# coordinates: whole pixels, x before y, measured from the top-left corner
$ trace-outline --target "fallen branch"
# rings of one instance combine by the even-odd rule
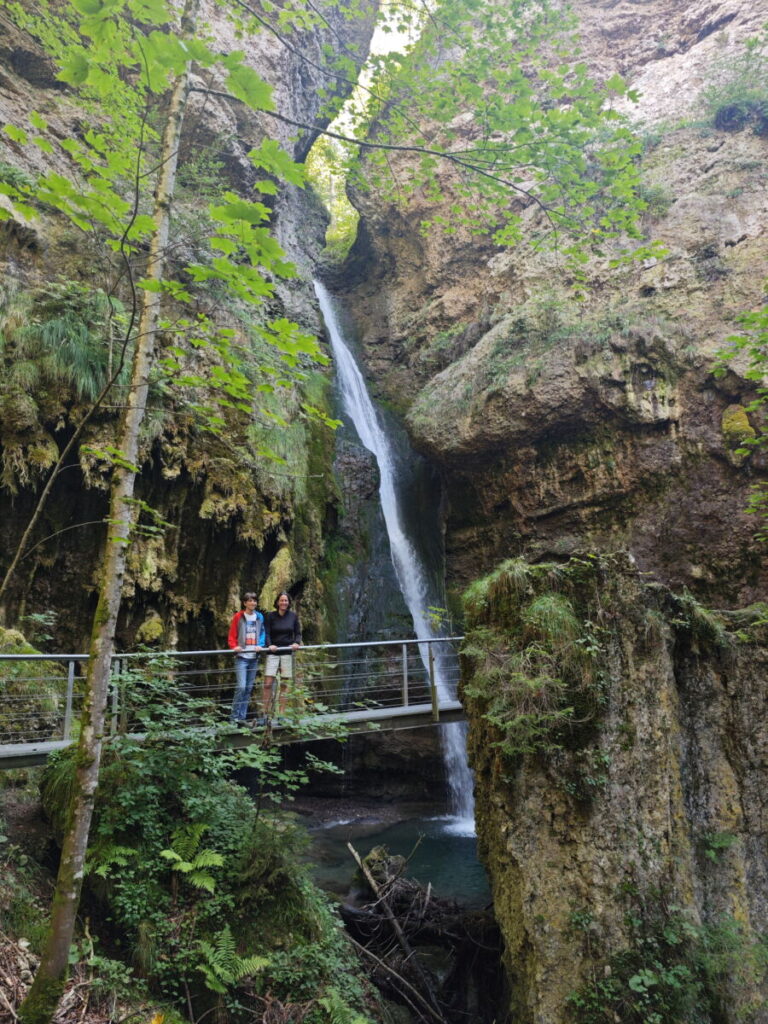
[[[415,952],[408,941],[390,906],[382,895],[376,882],[367,866],[349,841],[347,847],[364,875],[374,894],[383,908],[384,912],[405,955],[406,959],[412,966],[429,997],[429,1001],[433,1009],[433,1014],[437,1020],[444,1021],[434,989],[422,967]]]
[[[401,985],[409,991],[413,997],[433,1019],[437,1020],[441,1024],[445,1024],[443,1016],[437,1013],[418,991],[415,987],[385,961],[380,958],[368,948],[360,943],[352,937],[348,936],[354,946],[373,960],[381,968],[395,977]],[[403,997],[410,1003],[404,993],[402,993]]]

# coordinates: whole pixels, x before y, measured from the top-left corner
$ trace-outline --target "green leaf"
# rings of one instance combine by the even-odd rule
[[[166,0],[131,0],[129,7],[133,16],[140,22],[159,25],[167,23],[172,18],[172,13]]]
[[[3,129],[5,132],[13,141],[23,145],[28,142],[28,136],[24,130],[11,124],[6,124]]]
[[[221,221],[235,222],[240,221],[248,224],[257,225],[262,223],[270,217],[270,209],[261,203],[244,200],[235,200],[224,205],[211,207],[211,213],[214,218]]]
[[[226,87],[232,94],[254,110],[274,110],[275,106],[272,97],[272,88],[257,72],[245,65],[241,64],[231,69],[226,81]]]
[[[304,168],[298,164],[282,149],[277,141],[272,139],[265,139],[259,147],[250,151],[248,157],[254,166],[263,169],[292,184],[302,187],[306,184],[306,173]]]
[[[78,52],[67,57],[62,66],[61,70],[56,77],[60,80],[75,87],[81,86],[87,79],[90,69],[90,65],[83,52]]]
[[[626,91],[626,85],[623,78],[618,74],[615,74],[605,82],[605,89],[615,93],[622,96]]]
[[[71,0],[72,7],[79,13],[86,16],[98,15],[102,11],[105,6],[105,0]]]

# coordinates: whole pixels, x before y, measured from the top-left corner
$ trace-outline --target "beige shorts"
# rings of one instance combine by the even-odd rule
[[[293,656],[289,654],[275,654],[269,653],[266,658],[264,673],[265,677],[273,677],[279,674],[282,679],[288,679],[292,678],[293,672]]]

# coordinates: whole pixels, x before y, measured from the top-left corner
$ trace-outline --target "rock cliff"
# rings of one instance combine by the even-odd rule
[[[764,606],[722,622],[695,603],[643,578],[624,556],[586,557],[555,564],[509,561],[467,593],[468,628],[463,689],[471,717],[470,748],[477,775],[478,834],[492,880],[496,913],[504,935],[514,1020],[551,1024],[567,1021],[767,1021],[767,983],[761,943],[768,902],[765,844],[766,731],[763,727],[766,696]]]
[[[447,503],[446,538],[450,575],[456,590],[512,552],[558,557],[580,548],[631,551],[641,568],[725,606],[753,601],[765,584],[765,562],[751,543],[754,521],[743,512],[752,485],[765,471],[760,457],[735,454],[743,439],[761,426],[746,408],[754,394],[738,363],[723,380],[712,376],[715,354],[735,328],[737,315],[762,303],[768,205],[764,168],[767,144],[760,124],[748,117],[724,125],[717,117],[747,85],[744,41],[759,31],[768,11],[764,3],[660,3],[577,3],[584,55],[599,79],[620,71],[641,96],[625,110],[645,141],[642,163],[645,238],[664,242],[667,255],[627,269],[609,269],[607,257],[591,262],[585,300],[573,300],[556,255],[534,255],[523,246],[503,251],[485,240],[418,231],[427,199],[418,194],[406,208],[380,204],[375,192],[355,192],[363,223],[349,271],[348,301],[356,315],[370,376],[377,391],[404,410],[413,440],[443,471]]]
[[[575,299],[557,254],[534,253],[523,244],[505,251],[483,238],[419,230],[430,204],[422,192],[395,207],[372,189],[351,192],[362,223],[347,269],[346,301],[355,318],[371,386],[404,415],[413,443],[439,467],[443,479],[449,584],[456,593],[487,572],[466,594],[468,640],[463,675],[477,785],[478,835],[505,941],[513,1020],[538,1024],[767,1020],[763,931],[768,893],[765,869],[765,642],[762,606],[738,612],[766,595],[766,558],[746,509],[752,486],[766,477],[764,456],[741,448],[765,426],[743,361],[716,376],[717,355],[743,311],[763,306],[768,247],[765,108],[756,103],[747,39],[760,34],[768,14],[765,2],[577,2],[584,56],[599,80],[620,72],[640,96],[623,107],[642,139],[643,238],[664,243],[665,255],[614,269],[607,254],[590,261],[584,298]],[[730,611],[721,621],[696,601]]]
[[[143,442],[140,494],[172,526],[161,536],[143,536],[132,546],[119,631],[120,643],[159,642],[195,647],[218,647],[242,587],[264,591],[264,603],[271,603],[275,589],[287,586],[304,597],[305,617],[323,631],[325,599],[320,574],[325,532],[340,498],[332,473],[332,433],[303,415],[301,401],[328,409],[327,378],[311,368],[305,385],[280,388],[267,412],[288,422],[282,430],[257,415],[253,426],[229,416],[222,436],[202,435],[191,418],[173,401],[150,412]],[[267,136],[276,139],[297,162],[306,158],[317,128],[329,123],[328,101],[350,87],[332,65],[341,56],[359,66],[366,57],[375,11],[375,2],[352,12],[343,5],[320,4],[312,27],[261,32],[240,38],[211,3],[204,11],[207,29],[223,52],[248,46],[248,60],[272,86],[277,111],[285,118],[310,126],[307,131],[208,93],[193,93],[180,155],[180,182],[172,230],[175,260],[205,259],[206,207],[221,184],[250,199],[259,173],[246,155]],[[105,468],[87,454],[87,446],[110,441],[115,410],[98,413],[53,491],[45,515],[4,605],[6,622],[43,609],[59,614],[55,642],[63,649],[81,648],[93,610],[93,571],[98,562],[105,505]],[[75,309],[78,317],[110,276],[109,253],[44,208],[33,221],[20,216],[3,223],[0,238],[3,330],[9,338],[22,321]],[[65,382],[33,384],[25,392],[10,380],[14,346],[5,348],[7,364],[0,413],[3,508],[0,547],[7,565],[51,466],[87,405]],[[25,125],[30,110],[40,111],[59,140],[78,136],[85,124],[71,91],[56,78],[56,67],[35,37],[1,14],[0,97],[3,123]],[[308,192],[289,185],[274,198],[262,197],[271,207],[274,232],[299,274],[278,284],[267,315],[290,317],[311,334],[320,330],[309,278],[310,263],[323,244],[326,216]],[[17,144],[7,137],[0,178],[15,181],[60,168],[62,152]],[[247,319],[202,292],[198,304],[233,327],[237,345],[252,346]],[[272,463],[257,454],[263,446],[277,452],[286,462]],[[192,372],[211,372],[204,359]]]

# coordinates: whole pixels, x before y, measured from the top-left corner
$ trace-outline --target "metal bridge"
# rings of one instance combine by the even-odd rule
[[[263,655],[254,688],[246,727],[229,725],[234,688],[233,651],[143,652],[113,655],[110,687],[107,738],[128,734],[138,738],[159,730],[181,734],[188,729],[212,729],[222,747],[241,747],[257,742],[292,743],[369,731],[407,729],[464,719],[461,702],[446,695],[455,693],[459,676],[456,646],[463,637],[304,646],[294,652],[294,681],[286,691],[288,706],[285,715],[260,726]],[[76,742],[83,700],[86,654],[0,654],[0,770],[43,764],[49,755]]]

